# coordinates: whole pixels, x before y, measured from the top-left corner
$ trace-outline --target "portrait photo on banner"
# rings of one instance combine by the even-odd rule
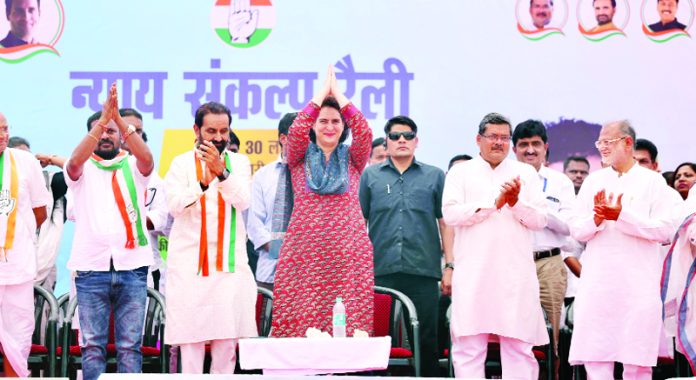
[[[647,34],[660,34],[674,32],[688,32],[694,20],[694,5],[692,0],[651,0],[643,0],[641,12],[644,26],[644,32]]]
[[[563,33],[563,29],[566,25],[568,19],[569,9],[567,0],[517,0],[515,7],[515,13],[517,21],[517,28],[525,37],[536,36],[549,36],[548,32],[558,32]]]
[[[578,27],[582,35],[592,41],[600,41],[616,35],[621,35],[625,36],[624,31],[628,24],[631,16],[630,4],[628,0],[579,0],[577,6],[576,13],[578,21]]]
[[[62,4],[60,0],[3,0],[0,4],[0,11],[2,15],[0,22],[0,53],[5,53],[9,50],[20,50],[38,45],[54,46],[59,40],[63,30],[64,17]]]

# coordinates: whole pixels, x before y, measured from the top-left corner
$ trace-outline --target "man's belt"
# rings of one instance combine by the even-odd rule
[[[554,248],[550,250],[541,251],[537,251],[533,253],[535,262],[537,260],[555,256],[560,254],[560,249],[558,248]]]

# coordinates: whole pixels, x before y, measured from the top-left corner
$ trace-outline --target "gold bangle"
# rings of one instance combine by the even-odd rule
[[[96,137],[92,135],[90,134],[92,133],[88,133],[87,136],[95,140],[95,142],[99,143],[99,139]]]

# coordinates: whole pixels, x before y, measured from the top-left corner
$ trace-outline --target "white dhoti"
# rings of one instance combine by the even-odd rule
[[[5,285],[0,285],[0,350],[15,372],[21,377],[29,377],[28,358],[30,352],[32,336],[34,329],[33,280],[21,284]]]

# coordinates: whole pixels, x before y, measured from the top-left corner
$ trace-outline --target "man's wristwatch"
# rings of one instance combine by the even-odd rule
[[[452,262],[448,262],[444,265],[444,269],[452,269],[453,271],[454,267],[454,263]]]
[[[221,174],[216,177],[220,180],[218,181],[222,181],[226,180],[229,177],[230,173],[228,169],[226,167]]]

